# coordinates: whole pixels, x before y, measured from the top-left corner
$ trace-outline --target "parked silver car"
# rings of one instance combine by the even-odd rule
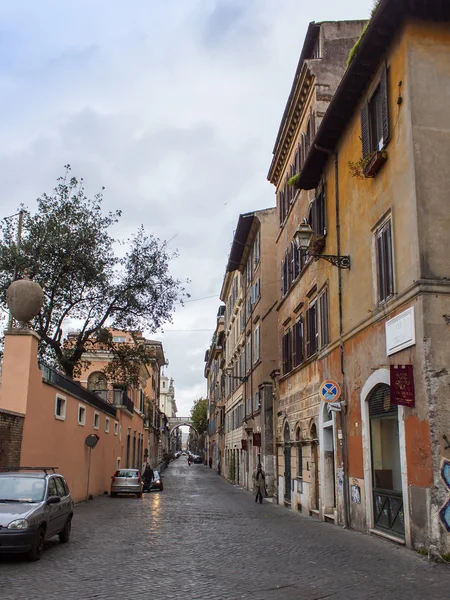
[[[66,482],[62,476],[55,472],[55,468],[21,467],[23,468],[0,468],[0,553],[28,553],[29,559],[34,561],[39,560],[44,549],[45,541],[58,534],[61,543],[69,542],[74,504]]]
[[[142,497],[143,493],[143,484],[141,478],[140,471],[137,469],[118,469],[111,479],[111,487],[110,494],[112,498],[120,494],[135,494],[139,497]]]

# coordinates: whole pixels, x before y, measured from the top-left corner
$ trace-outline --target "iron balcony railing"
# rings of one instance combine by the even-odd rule
[[[116,409],[109,403],[92,392],[81,386],[81,384],[66,376],[59,372],[55,369],[41,362],[39,365],[42,375],[42,379],[47,383],[52,384],[66,391],[70,394],[103,411],[114,417],[116,416]]]
[[[125,390],[114,390],[113,401],[114,405],[120,407],[124,408],[133,414],[134,410],[134,403],[129,397]]]

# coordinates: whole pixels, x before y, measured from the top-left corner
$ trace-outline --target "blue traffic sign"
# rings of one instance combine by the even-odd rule
[[[324,402],[336,402],[339,398],[341,394],[341,390],[339,384],[332,380],[325,380],[320,387],[320,396]]]

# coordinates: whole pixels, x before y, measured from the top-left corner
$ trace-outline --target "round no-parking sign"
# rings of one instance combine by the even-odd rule
[[[321,398],[324,402],[331,403],[335,402],[339,399],[341,394],[341,390],[339,384],[332,380],[325,380],[320,387],[320,394]]]

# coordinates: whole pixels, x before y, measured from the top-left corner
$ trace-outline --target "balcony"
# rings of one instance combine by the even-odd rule
[[[39,365],[42,375],[42,380],[49,385],[53,385],[67,392],[73,396],[93,406],[114,417],[116,416],[116,410],[106,398],[102,397],[97,393],[92,392],[81,386],[81,384],[61,373],[55,369],[41,362]]]
[[[125,390],[113,390],[113,404],[117,407],[128,412],[132,416],[134,413],[134,403],[129,397]]]

